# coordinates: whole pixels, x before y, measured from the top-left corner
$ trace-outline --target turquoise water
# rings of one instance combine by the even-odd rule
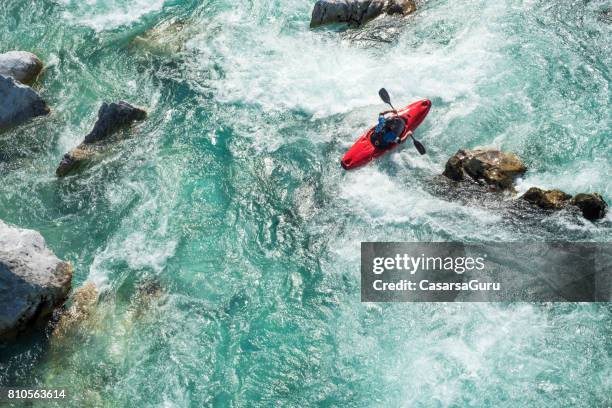
[[[530,167],[518,190],[535,185],[574,193],[596,191],[612,203],[610,127],[612,45],[611,24],[600,16],[608,1],[427,1],[390,42],[371,47],[351,41],[336,29],[308,29],[312,1],[67,0],[30,2],[3,0],[0,9],[0,52],[19,48],[37,53],[47,66],[36,87],[52,107],[52,115],[0,134],[0,219],[40,231],[57,255],[74,263],[73,287],[92,280],[102,290],[98,305],[81,328],[48,347],[40,339],[17,347],[0,367],[0,384],[43,387],[66,386],[73,398],[69,406],[329,406],[408,406],[431,407],[488,406],[607,406],[612,404],[612,311],[607,304],[408,304],[368,305],[359,303],[359,245],[361,241],[541,240],[552,239],[612,241],[611,217],[593,224],[556,214],[526,227],[505,217],[502,209],[457,204],[431,194],[428,186],[457,149],[488,145],[516,152]],[[399,106],[423,97],[433,100],[432,112],[416,133],[430,152],[424,157],[407,147],[359,171],[345,174],[338,165],[342,154],[383,108],[376,93],[384,85]],[[79,143],[91,128],[101,102],[123,99],[147,108],[149,117],[93,165],[76,175],[58,181],[53,173],[63,153]],[[134,40],[155,27],[167,27],[157,39]]]

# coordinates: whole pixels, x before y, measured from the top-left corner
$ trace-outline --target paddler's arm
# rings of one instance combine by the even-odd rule
[[[393,109],[392,110],[388,110],[380,113],[380,114],[378,115],[383,116],[389,113],[393,113],[397,114],[397,111]]]

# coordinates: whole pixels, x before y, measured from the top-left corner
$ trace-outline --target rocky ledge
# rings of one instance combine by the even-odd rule
[[[71,288],[72,269],[70,264],[59,259],[46,246],[44,238],[36,231],[16,228],[0,221],[0,339],[10,339],[33,327],[47,322],[55,309],[63,305]]]
[[[144,110],[133,106],[126,102],[122,101],[116,103],[103,103],[98,113],[98,118],[91,132],[86,136],[81,144],[64,155],[56,171],[57,177],[62,177],[66,175],[94,157],[104,146],[107,143],[111,141],[111,136],[121,129],[127,127],[136,121],[140,121],[145,119],[147,114]]]
[[[334,23],[346,23],[356,26],[360,26],[382,14],[395,15],[407,15],[412,13],[416,10],[416,6],[413,0],[318,0],[314,6],[311,18],[310,27],[314,28],[322,25]]]

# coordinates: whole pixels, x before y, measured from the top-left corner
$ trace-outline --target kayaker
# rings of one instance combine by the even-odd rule
[[[384,149],[393,143],[399,143],[404,142],[400,138],[405,126],[403,119],[397,116],[397,110],[389,110],[380,113],[378,123],[376,127],[372,138],[372,142],[376,147]],[[394,116],[387,118],[384,116],[392,112]]]

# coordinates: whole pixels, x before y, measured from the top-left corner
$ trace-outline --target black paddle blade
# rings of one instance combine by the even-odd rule
[[[413,143],[415,147],[421,155],[422,155],[426,154],[426,150],[425,148],[420,142],[413,138]]]
[[[379,95],[382,100],[387,104],[390,104],[390,97],[388,93],[385,88],[381,88],[379,91]]]

